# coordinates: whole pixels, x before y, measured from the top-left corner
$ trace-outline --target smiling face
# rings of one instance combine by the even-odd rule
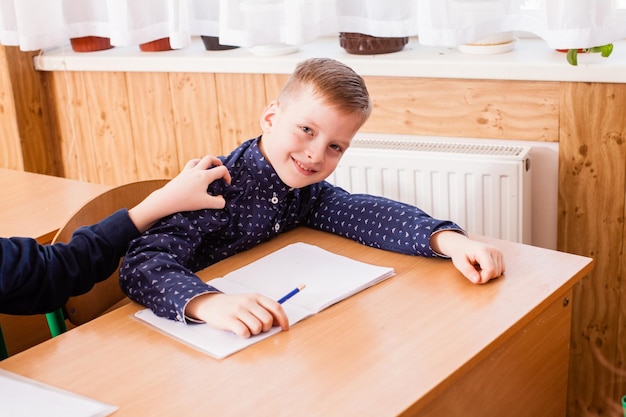
[[[336,106],[329,105],[320,97],[312,92],[311,87],[305,87],[283,100],[270,103],[263,113],[260,120],[263,133],[260,143],[260,150],[284,183],[290,187],[301,188],[324,180],[334,171],[341,157],[350,144],[353,137],[364,122],[361,114],[354,112],[339,111]]]

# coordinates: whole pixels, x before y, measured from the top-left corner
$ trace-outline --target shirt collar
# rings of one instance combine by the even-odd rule
[[[259,192],[270,200],[276,198],[281,202],[292,189],[292,188],[283,183],[273,167],[269,163],[260,151],[259,144],[261,138],[260,136],[252,141],[251,145],[246,151],[243,156],[244,163],[251,175],[259,186]]]

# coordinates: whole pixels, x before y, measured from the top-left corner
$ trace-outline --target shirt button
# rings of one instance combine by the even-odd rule
[[[277,200],[279,199],[275,196],[271,198],[270,201],[273,204],[277,204],[279,200]]]
[[[280,224],[278,223],[277,222],[274,226],[275,233],[276,232],[278,232],[280,228]]]

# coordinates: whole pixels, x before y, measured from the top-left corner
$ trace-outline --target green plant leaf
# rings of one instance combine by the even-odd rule
[[[613,50],[613,43],[601,46],[599,46],[588,48],[581,50],[587,53],[600,53],[602,57],[609,57]],[[574,66],[577,66],[577,61],[578,49],[569,49],[567,53],[567,62]]]
[[[577,66],[577,56],[578,52],[577,49],[569,49],[567,53],[567,62],[573,66]]]
[[[600,52],[602,57],[609,57],[611,54],[613,50],[613,43],[601,46],[600,47]]]

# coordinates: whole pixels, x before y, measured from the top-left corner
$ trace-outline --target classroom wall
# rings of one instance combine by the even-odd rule
[[[0,167],[19,170],[24,170],[23,158],[20,141],[20,137],[17,126],[17,121],[16,112],[11,80],[8,69],[7,55],[4,47],[0,47],[0,151]]]
[[[32,58],[39,52],[22,52],[16,47],[8,47],[0,46],[0,113],[0,132],[1,136],[0,152],[0,166],[7,168],[15,168],[45,174],[63,176],[60,164],[62,157],[58,152],[58,130],[53,107],[49,107],[49,90],[45,75],[34,70]]]
[[[374,103],[374,113],[362,130],[372,132],[543,141],[559,144],[559,173],[557,246],[559,250],[595,258],[595,270],[575,287],[571,338],[568,416],[611,416],[610,403],[618,401],[626,392],[626,381],[621,370],[625,362],[624,320],[626,316],[622,278],[625,274],[623,243],[626,239],[624,230],[626,177],[625,113],[626,109],[626,84],[366,77]],[[222,154],[258,132],[258,116],[267,101],[275,96],[285,79],[285,75],[194,73],[101,73],[95,72],[39,73],[28,67],[29,55],[12,50],[0,64],[31,73],[26,79],[27,86],[0,77],[3,92],[13,91],[18,139],[14,128],[3,131],[2,152],[8,149],[18,160],[21,149],[24,169],[112,185],[142,179],[174,176],[187,159],[205,153]],[[12,115],[0,115],[10,122]],[[246,90],[245,96],[232,93]],[[0,165],[9,164],[3,156]],[[1,96],[2,104],[10,100]]]

